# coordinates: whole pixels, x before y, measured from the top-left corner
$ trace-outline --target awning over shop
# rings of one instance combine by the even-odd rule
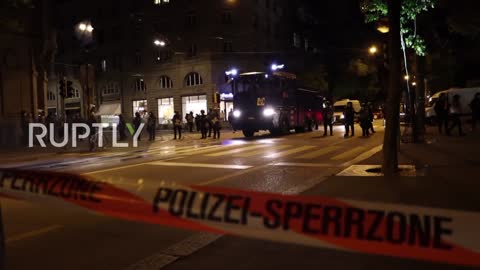
[[[107,103],[105,104],[101,104],[97,113],[95,114],[100,115],[117,115],[121,114],[121,104],[119,103]]]

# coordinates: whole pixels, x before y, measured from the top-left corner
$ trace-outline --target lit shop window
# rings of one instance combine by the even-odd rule
[[[147,100],[137,100],[133,101],[133,117],[138,112],[142,118],[147,116],[147,109],[148,111],[147,104]]]

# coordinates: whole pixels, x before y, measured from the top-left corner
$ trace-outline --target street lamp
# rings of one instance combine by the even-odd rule
[[[407,82],[408,81],[410,77],[408,76],[410,75],[405,75],[404,78]]]
[[[88,33],[92,33],[94,29],[92,25],[89,23],[88,23],[83,22],[78,24],[78,30],[83,33],[88,32]]]
[[[155,41],[154,39],[154,44],[155,46],[164,47],[166,46],[166,42],[162,40],[156,39]]]
[[[369,49],[369,53],[373,55],[377,53],[378,51],[377,47],[375,46],[371,46]]]

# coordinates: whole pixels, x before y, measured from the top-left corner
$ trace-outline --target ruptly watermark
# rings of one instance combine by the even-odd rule
[[[101,123],[94,123],[90,126],[84,123],[74,123],[70,124],[66,123],[63,126],[63,131],[60,135],[59,141],[55,140],[57,129],[53,123],[50,123],[48,127],[42,123],[29,123],[29,132],[28,145],[30,148],[34,147],[35,139],[39,143],[41,147],[47,147],[45,140],[46,138],[53,147],[61,148],[66,147],[70,142],[72,147],[77,148],[79,140],[88,139],[90,143],[93,143],[100,148],[104,146],[104,131],[107,127]],[[117,124],[113,123],[112,125],[112,148],[126,148],[131,146],[128,142],[118,142],[118,135]],[[129,129],[132,136],[132,143],[133,147],[138,147],[138,141],[145,124],[141,123],[138,129],[134,131]]]

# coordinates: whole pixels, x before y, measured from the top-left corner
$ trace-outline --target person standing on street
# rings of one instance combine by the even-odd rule
[[[212,121],[213,135],[213,139],[220,139],[221,120],[221,118],[218,113],[219,112],[215,110],[213,111],[212,112]]]
[[[472,131],[475,131],[477,122],[479,122],[480,120],[480,93],[476,93],[473,99],[470,104],[470,106],[472,113]]]
[[[368,103],[367,105],[369,120],[369,128],[372,134],[375,133],[373,122],[374,122],[374,118],[373,107],[371,103]]]
[[[142,122],[142,120],[139,112],[137,112],[136,111],[135,116],[133,120],[133,124],[135,132],[136,133],[140,127],[140,126]],[[138,141],[140,141],[141,137],[141,132],[140,130],[140,134],[138,138]]]
[[[333,136],[333,118],[334,112],[332,106],[330,102],[326,102],[325,105],[325,107],[322,112],[323,118],[324,133],[323,136],[327,136],[327,128],[331,129],[330,130],[330,136]]]
[[[186,115],[185,119],[187,122],[187,123],[189,130],[190,133],[193,133],[194,118],[192,110],[190,113]]]
[[[149,141],[155,141],[156,133],[156,128],[157,120],[153,112],[150,112],[149,115],[147,122],[147,128],[149,135]]]
[[[443,126],[446,133],[448,133],[448,111],[449,107],[447,97],[445,93],[441,93],[438,100],[436,102],[434,106],[434,109],[436,114],[438,125],[438,129],[440,134],[442,134],[442,126]]]
[[[354,111],[352,102],[348,102],[346,106],[343,115],[344,113],[345,129],[345,133],[344,137],[349,137],[349,132],[351,128],[351,135],[353,138],[354,134],[354,123],[355,111]]]
[[[173,118],[172,117],[172,122],[174,126],[174,140],[178,139],[177,138],[177,134],[178,134],[178,138],[179,140],[182,139],[182,120],[180,114],[177,112],[179,111],[175,111]]]
[[[206,119],[207,119],[208,129],[208,137],[211,137],[213,129],[213,110],[210,108],[208,111]]]
[[[460,96],[458,94],[453,96],[452,104],[451,105],[449,110],[451,121],[452,119],[452,124],[449,128],[446,135],[450,136],[452,130],[456,127],[458,127],[459,134],[460,136],[464,136],[465,135],[462,130],[462,126],[460,117],[462,113],[460,100]]]
[[[201,115],[199,117],[199,121],[201,133],[202,136],[201,139],[206,139],[207,135],[207,125],[208,125],[207,121],[207,117],[204,110],[201,110]]]
[[[120,114],[119,117],[119,123],[117,127],[117,132],[119,135],[119,140],[122,141],[126,140],[126,123],[124,118],[122,114]]]
[[[362,129],[362,136],[364,137],[368,137],[369,135],[370,124],[371,124],[369,115],[369,111],[366,105],[362,103],[362,107],[359,113],[359,117],[360,125]]]

